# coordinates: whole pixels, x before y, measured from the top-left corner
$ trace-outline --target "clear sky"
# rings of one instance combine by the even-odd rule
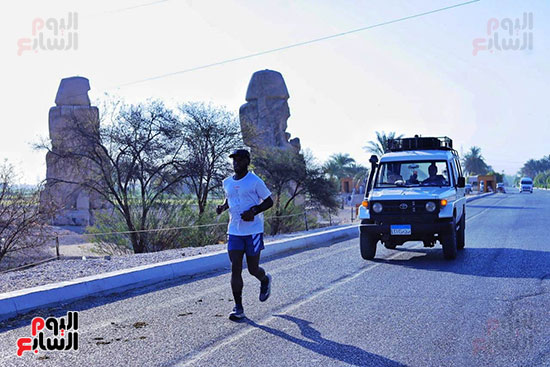
[[[394,131],[408,135],[447,135],[454,139],[456,149],[467,151],[471,145],[480,146],[486,161],[499,171],[514,174],[526,160],[550,154],[550,112],[547,91],[550,84],[550,2],[543,0],[485,0],[434,14],[407,20],[320,42],[200,70],[121,87],[128,83],[259,52],[458,4],[464,1],[344,0],[292,0],[270,1],[246,0],[217,0],[31,1],[2,2],[0,31],[2,133],[0,137],[0,159],[6,158],[18,166],[25,182],[34,184],[45,177],[45,153],[32,151],[31,143],[48,134],[48,109],[52,108],[60,78],[79,75],[90,79],[92,99],[100,98],[105,92],[123,97],[130,103],[156,97],[172,104],[188,101],[210,101],[236,112],[243,103],[248,83],[253,72],[266,68],[282,72],[289,91],[290,117],[287,130],[321,161],[338,152],[348,153],[359,162],[367,165],[369,155],[361,148],[380,131]],[[70,11],[78,12],[78,49],[17,53],[19,38],[32,38],[32,23],[35,18],[67,18]],[[473,39],[487,37],[488,19],[522,18],[525,12],[533,14],[533,48],[520,51],[481,51],[473,57]],[[503,38],[506,30],[496,29]]]

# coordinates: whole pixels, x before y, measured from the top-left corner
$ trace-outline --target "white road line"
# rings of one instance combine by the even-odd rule
[[[184,303],[192,299],[219,292],[227,288],[227,284],[223,284],[216,287],[210,288],[205,292],[203,291],[181,297],[178,297],[167,302],[163,302],[162,306],[156,305],[147,306],[143,311],[150,311],[164,309]],[[305,265],[309,263],[333,256],[340,253],[357,249],[352,245],[327,253],[323,253],[321,256],[311,257],[306,260],[284,267],[271,271],[274,275],[283,272]],[[88,328],[84,333],[85,334],[91,333],[103,328],[110,327],[112,322],[122,323],[135,317],[134,315],[128,315],[128,316],[121,318],[105,320],[106,321]],[[467,222],[482,214],[492,208],[487,208],[471,217],[466,219]],[[403,253],[398,253],[387,259],[391,259]],[[372,269],[381,264],[377,264],[367,269]],[[414,248],[420,246],[418,244],[407,248]],[[497,202],[498,204],[505,199],[504,198]],[[341,242],[345,242],[353,240],[352,239]],[[183,285],[175,285],[175,287],[182,286]],[[135,297],[144,296],[142,295],[138,295]],[[314,249],[317,247],[313,247],[310,249]]]
[[[277,311],[277,314],[286,314],[319,297],[355,279],[367,272],[376,268],[385,263],[377,263],[352,275],[338,281],[327,288],[321,290],[309,297],[297,303],[285,307],[279,311]],[[191,359],[173,365],[179,367],[188,366],[213,353],[225,346],[232,343],[245,336],[258,328],[249,325],[248,327],[227,338],[222,342],[210,346],[195,354],[191,355]],[[275,320],[277,316],[270,316],[258,323],[257,324],[265,325]],[[406,253],[399,252],[383,260],[391,260]],[[407,248],[411,249],[421,246],[418,244]]]
[[[212,354],[221,348],[234,342],[249,334],[251,332],[258,329],[252,326],[248,326],[248,327],[227,338],[223,341],[214,345],[212,345],[194,354],[189,355],[191,358],[185,361],[179,362],[173,365],[180,367],[189,366],[198,361]],[[350,276],[336,282],[329,287],[321,290],[309,297],[297,303],[288,306],[277,312],[277,314],[286,314],[293,311],[305,304],[359,277],[367,272],[373,270],[384,263],[377,263]],[[276,316],[270,316],[256,324],[266,325],[275,320]],[[466,219],[467,222],[493,208],[487,208],[471,217]],[[399,252],[383,260],[391,260],[406,253]],[[406,248],[409,249],[413,249],[421,246],[420,242],[416,245]],[[500,203],[507,198],[503,198],[494,204]]]
[[[226,290],[229,286],[229,282],[210,288],[205,291],[198,291],[190,295],[189,294],[176,297],[162,303],[162,305],[152,305],[139,309],[143,312],[164,310],[165,309],[182,304],[194,299],[207,297],[208,296]],[[268,271],[274,275],[287,272],[295,268],[303,266],[315,261],[321,260],[345,252],[356,249],[355,245],[350,245],[343,248],[323,253],[318,256],[310,257],[306,260],[298,262],[295,262],[288,266],[280,267]],[[124,317],[113,319],[104,320],[103,322],[87,328],[82,334],[90,333],[100,329],[106,328],[111,326],[111,322],[122,323],[128,320],[135,318],[135,315],[126,313]],[[130,297],[133,298],[143,296],[147,296],[147,293]],[[178,284],[173,287],[180,287],[186,284]],[[340,241],[333,243],[335,244],[340,243]],[[350,240],[341,241],[342,242],[346,242]],[[310,248],[315,250],[315,247]]]
[[[490,207],[489,208],[485,208],[485,209],[469,218],[466,219],[466,222],[475,218],[479,216],[485,212],[493,208]],[[507,199],[506,197],[505,197],[498,201],[499,202],[494,203],[495,205]]]

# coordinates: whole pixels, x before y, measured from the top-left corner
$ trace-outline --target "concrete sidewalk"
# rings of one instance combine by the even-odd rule
[[[208,272],[229,267],[229,262],[226,251],[221,251],[212,253],[127,269],[80,278],[69,281],[54,283],[0,294],[0,321],[34,310],[63,303],[67,303],[88,297],[116,293],[186,276]],[[262,256],[273,256],[287,251],[300,249],[327,243],[341,241],[359,237],[358,223],[347,226],[276,241],[266,244]],[[467,203],[494,194],[487,193],[468,197]]]

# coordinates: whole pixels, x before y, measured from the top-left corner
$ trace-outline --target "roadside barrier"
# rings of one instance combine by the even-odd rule
[[[58,260],[62,258],[60,254],[60,238],[75,237],[101,237],[113,235],[128,235],[134,233],[155,233],[165,231],[179,231],[188,229],[207,228],[222,226],[227,226],[229,222],[222,222],[218,223],[212,223],[196,225],[180,226],[176,227],[156,228],[143,230],[125,231],[117,231],[94,233],[86,233],[78,234],[66,233],[64,234],[60,233],[50,237],[55,240],[55,250],[56,256],[45,259],[14,268],[0,271],[0,274],[15,271],[22,270],[45,263],[46,262]],[[307,210],[299,213],[277,216],[264,217],[264,220],[282,219],[303,216],[306,231],[309,231],[309,225],[307,217]],[[103,258],[103,256],[87,256],[87,258]],[[81,258],[72,256],[69,258]],[[63,258],[67,258],[64,255]]]

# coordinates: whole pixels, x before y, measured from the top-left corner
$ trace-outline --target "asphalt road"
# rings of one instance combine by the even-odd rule
[[[365,261],[360,258],[358,239],[333,244],[265,259],[264,266],[273,276],[273,295],[265,304],[258,301],[259,283],[245,273],[244,306],[248,319],[240,324],[227,320],[232,305],[228,270],[201,277],[104,298],[79,302],[60,309],[43,311],[41,315],[62,315],[68,310],[80,310],[79,351],[28,353],[22,357],[16,357],[16,339],[30,335],[30,317],[23,317],[0,325],[0,366],[83,366],[404,366],[550,366],[550,192],[498,194],[469,203],[467,209],[466,247],[454,261],[444,261],[440,245],[424,249],[420,243],[408,243],[399,250],[386,250],[380,244],[376,261]]]

